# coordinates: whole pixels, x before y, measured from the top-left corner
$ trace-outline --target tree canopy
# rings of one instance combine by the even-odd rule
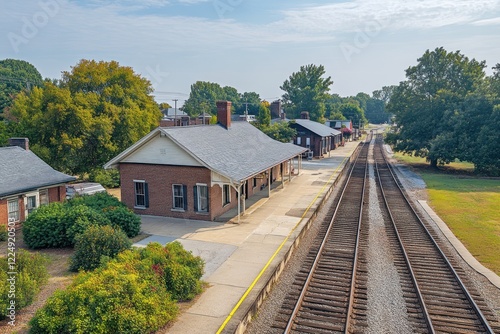
[[[498,149],[494,145],[498,146],[498,139],[493,145],[489,142],[499,136],[489,132],[498,126],[499,91],[495,89],[498,71],[491,78],[487,78],[484,70],[486,66],[485,62],[469,58],[459,52],[448,52],[442,47],[431,51],[427,50],[418,60],[417,65],[409,67],[406,71],[406,80],[400,83],[394,90],[387,107],[390,112],[394,114],[397,126],[394,133],[387,137],[388,141],[394,145],[394,149],[409,154],[427,158],[433,166],[448,163],[456,159],[473,162],[478,171],[495,173],[500,170]]]
[[[302,111],[308,111],[310,115],[311,120],[323,123],[326,109],[325,103],[331,97],[328,93],[333,82],[330,77],[322,78],[325,74],[325,69],[323,65],[319,65],[309,64],[311,65],[301,66],[299,71],[292,73],[280,88],[285,92],[282,97],[287,114],[298,117]]]
[[[246,92],[242,94],[237,91],[234,87],[226,86],[222,87],[217,83],[202,81],[198,81],[192,85],[189,97],[182,108],[182,110],[191,116],[196,116],[204,112],[214,115],[217,115],[216,101],[221,100],[231,101],[233,112],[239,114],[243,114],[247,110],[249,114],[257,115],[261,101],[259,96],[260,95],[254,92]]]
[[[41,75],[37,69],[31,64],[22,60],[6,59],[0,61],[0,119],[2,118],[2,114],[6,108],[10,107],[15,96],[22,91],[29,91],[34,87],[42,85],[43,80]]]
[[[153,89],[149,81],[134,73],[132,68],[121,66],[115,61],[108,62],[89,60],[82,60],[70,70],[63,72],[62,79],[56,84],[47,80],[42,87],[35,87],[29,92],[20,92],[12,107],[12,120],[18,123],[17,135],[29,137],[34,152],[57,169],[76,174],[87,172],[95,168],[99,168],[111,158],[131,145],[158,125],[161,113],[151,94]]]

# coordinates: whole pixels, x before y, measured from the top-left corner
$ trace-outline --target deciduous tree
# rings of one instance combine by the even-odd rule
[[[131,145],[158,125],[161,113],[151,94],[153,89],[149,81],[134,73],[133,68],[121,66],[115,61],[108,62],[89,60],[81,60],[72,70],[63,72],[62,79],[57,85],[47,80],[41,88],[35,87],[30,93],[22,92],[15,101],[12,110],[12,117],[19,122],[18,136],[28,136],[33,144],[32,150],[57,169],[76,174],[88,172],[94,168],[99,168],[111,158]]]
[[[0,60],[0,121],[2,118],[2,114],[6,108],[10,107],[15,96],[22,91],[28,91],[37,86],[41,86],[43,81],[41,75],[33,65],[23,60],[10,59]]]
[[[474,59],[470,59],[458,52],[448,52],[442,47],[431,51],[427,50],[418,60],[418,64],[410,67],[406,70],[406,80],[402,82],[394,90],[387,107],[390,113],[396,114],[397,132],[391,139],[395,149],[410,154],[428,158],[433,166],[453,160],[456,156],[456,152],[450,152],[447,148],[454,145],[448,141],[454,140],[453,129],[450,123],[455,113],[460,111],[460,105],[468,95],[474,92],[484,84],[485,72],[484,74],[485,62],[479,62]]]
[[[283,84],[280,88],[286,93],[282,95],[285,106],[285,110],[296,117],[303,111],[308,111],[311,119],[315,121],[324,122],[325,110],[325,103],[331,96],[327,94],[333,82],[330,77],[324,78],[325,73],[325,69],[323,65],[319,65],[309,64],[311,65],[301,66],[299,71],[292,74]]]

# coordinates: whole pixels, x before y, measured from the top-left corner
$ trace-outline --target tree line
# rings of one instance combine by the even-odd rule
[[[496,176],[500,175],[500,138],[498,130],[500,126],[500,63],[493,67],[493,75],[487,76],[485,72],[487,62],[470,59],[458,51],[450,53],[441,47],[432,51],[428,50],[417,60],[417,64],[406,69],[406,79],[393,89],[387,108],[390,113],[395,115],[393,132],[387,135],[386,141],[393,145],[394,149],[411,155],[424,157],[434,166],[450,163],[456,159],[473,163],[478,173]]]
[[[0,145],[6,145],[8,137],[16,136],[29,137],[32,151],[55,168],[74,175],[92,174],[111,158],[127,148],[158,125],[162,115],[160,109],[171,107],[168,103],[156,103],[152,95],[153,89],[150,81],[135,73],[131,67],[122,66],[116,61],[81,60],[68,71],[63,71],[60,79],[44,79],[34,66],[23,60],[8,59],[0,61]],[[365,123],[369,120],[381,122],[388,119],[384,102],[375,91],[372,98],[363,92],[353,97],[341,97],[336,94],[330,94],[330,87],[333,83],[330,77],[325,77],[324,66],[311,65],[303,66],[286,80],[280,88],[284,90],[282,104],[288,118],[298,118],[301,111],[309,111],[312,120],[322,122],[326,119],[351,119],[356,123]],[[216,115],[216,100],[228,100],[232,102],[234,113],[256,115],[258,120],[256,124],[260,129],[273,138],[284,142],[290,141],[296,133],[285,123],[270,124],[269,102],[264,100],[255,92],[240,93],[234,87],[222,86],[216,83],[199,81],[192,85],[189,97],[181,109],[191,116],[207,113]]]

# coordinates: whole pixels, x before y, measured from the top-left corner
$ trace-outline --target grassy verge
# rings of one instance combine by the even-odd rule
[[[414,158],[405,156],[402,160],[398,154],[396,158],[412,165],[426,182],[430,205],[449,227],[457,237],[482,264],[500,276],[500,212],[498,204],[500,200],[500,179],[489,179],[470,176],[471,165],[462,163],[455,163],[447,168],[437,172],[423,166],[424,159]]]

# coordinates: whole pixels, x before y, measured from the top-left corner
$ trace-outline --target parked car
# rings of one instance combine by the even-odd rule
[[[104,192],[107,190],[99,183],[89,182],[86,182],[82,183],[78,183],[66,185],[66,198],[69,199],[75,197],[73,196],[82,195],[89,195],[100,192]]]

